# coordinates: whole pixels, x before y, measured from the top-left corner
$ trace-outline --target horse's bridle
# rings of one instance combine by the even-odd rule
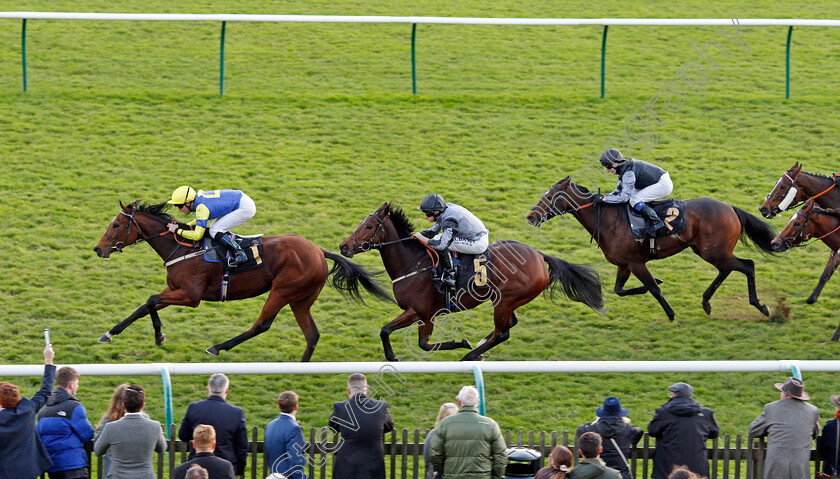
[[[412,237],[402,238],[393,241],[383,242],[376,242],[374,241],[379,232],[383,231],[385,219],[379,217],[375,212],[368,215],[376,218],[379,223],[375,231],[368,241],[359,242],[356,235],[356,231],[353,232],[353,236],[354,242],[359,249],[359,252],[366,252],[372,249],[378,250],[384,246],[413,239]]]
[[[804,241],[803,236],[809,220],[814,213],[813,208],[808,215],[802,215],[805,219],[798,233],[793,236],[789,237],[784,237],[780,232],[778,236],[783,242],[786,248],[789,249],[793,247],[804,247],[809,245],[811,243],[798,244],[794,244],[794,240],[800,239],[800,241]],[[798,211],[796,214],[800,214]]]
[[[793,202],[799,191],[795,184],[798,177],[794,178],[789,175],[790,170],[783,174],[783,178],[787,178],[791,183],[790,189],[785,195],[769,193],[764,199],[768,200],[771,198],[782,198],[779,204],[773,207],[772,211],[775,215],[792,207],[796,207],[808,200],[802,200],[794,204]],[[826,192],[832,188],[833,186],[820,193],[820,195]],[[773,191],[775,191],[775,186]]]
[[[543,209],[546,213],[546,217],[545,221],[549,221],[553,217],[548,217],[548,213],[549,211],[554,213],[554,216],[561,216],[566,214],[566,213],[579,211],[579,210],[595,205],[594,201],[584,205],[575,208],[567,209],[559,211],[556,205],[557,198],[560,196],[566,196],[566,191],[559,191],[553,195],[551,200],[547,202],[551,205],[547,211]],[[531,208],[530,211],[538,210],[538,205]],[[543,197],[547,196],[548,192],[543,196]]]
[[[121,236],[124,238],[128,238],[133,224],[141,235],[138,239],[131,243],[126,243],[123,241],[118,241],[109,235],[107,229],[103,236],[107,237],[113,244],[107,248],[106,253],[116,251],[121,253],[124,248],[168,234],[170,232],[167,230],[158,235],[148,236],[145,235],[135,217],[136,211],[136,207],[133,207],[130,213],[126,213],[122,208],[118,213],[129,217],[130,221],[126,223],[125,227],[122,229],[126,232]]]

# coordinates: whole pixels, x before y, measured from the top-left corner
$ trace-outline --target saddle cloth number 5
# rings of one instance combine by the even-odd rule
[[[477,287],[482,287],[487,285],[487,269],[486,265],[482,264],[487,259],[483,256],[480,258],[474,259],[474,269],[475,273],[474,278],[474,282]]]

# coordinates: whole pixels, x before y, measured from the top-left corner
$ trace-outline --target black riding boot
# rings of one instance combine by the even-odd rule
[[[639,211],[649,218],[653,224],[653,228],[657,231],[665,227],[666,225],[658,216],[656,212],[649,206],[645,204],[640,202],[634,207]],[[642,205],[640,209],[639,205]]]
[[[456,285],[455,280],[455,269],[454,269],[452,252],[448,249],[439,251],[441,261],[443,269],[441,281],[445,286],[451,290],[455,288]]]
[[[228,266],[232,268],[238,266],[238,265],[247,261],[247,256],[239,244],[234,241],[228,234],[221,232],[215,235],[214,238],[221,243],[234,254],[234,257],[229,260]]]

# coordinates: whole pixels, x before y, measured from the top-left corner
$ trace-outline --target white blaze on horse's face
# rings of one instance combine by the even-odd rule
[[[782,211],[785,211],[792,203],[798,192],[797,188],[792,184],[791,185],[790,189],[784,198],[777,207]],[[777,182],[777,186],[783,180],[781,179]]]

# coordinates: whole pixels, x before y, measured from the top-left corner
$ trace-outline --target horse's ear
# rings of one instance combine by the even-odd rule
[[[385,202],[387,203],[383,203],[381,210],[383,213],[383,215],[387,215],[390,214],[391,208],[391,203],[389,202]]]
[[[125,211],[127,211],[127,207],[125,206],[121,200],[119,201],[121,209]]]

